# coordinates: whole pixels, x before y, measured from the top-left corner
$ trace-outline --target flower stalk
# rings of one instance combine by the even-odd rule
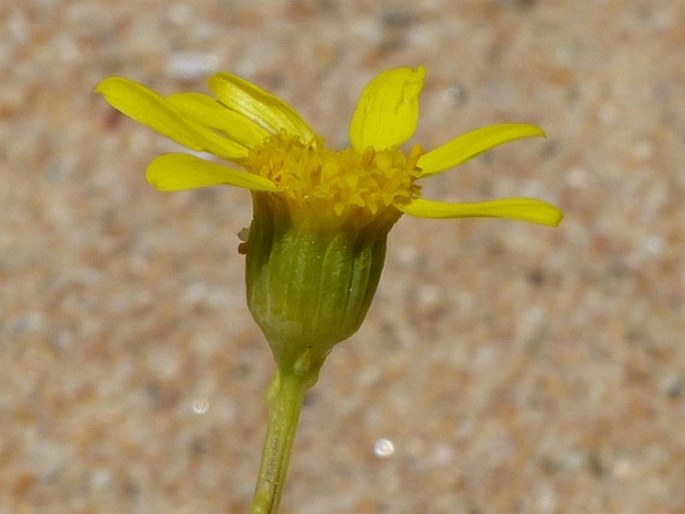
[[[274,514],[278,512],[286,480],[286,476],[302,405],[306,392],[316,380],[309,370],[300,370],[300,374],[294,370],[285,371],[277,369],[275,376],[267,394],[267,401],[269,412],[268,426],[262,452],[261,463],[250,514]]]

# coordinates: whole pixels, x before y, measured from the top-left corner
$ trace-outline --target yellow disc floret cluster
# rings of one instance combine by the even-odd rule
[[[361,153],[351,148],[337,152],[326,147],[321,137],[306,145],[296,136],[281,132],[266,138],[262,145],[251,150],[246,167],[252,172],[269,179],[278,187],[280,195],[284,197],[294,212],[314,210],[324,217],[328,211],[343,219],[354,212],[363,211],[373,216],[394,204],[405,204],[418,194],[420,188],[414,183],[420,174],[416,164],[422,152],[419,146],[415,146],[406,157],[401,150],[375,150],[370,147]]]

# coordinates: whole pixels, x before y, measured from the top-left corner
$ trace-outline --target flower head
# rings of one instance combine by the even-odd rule
[[[545,136],[537,126],[518,123],[499,124],[472,131],[426,152],[417,144],[406,154],[400,147],[415,133],[419,112],[419,98],[425,74],[424,67],[390,69],[379,74],[365,87],[349,125],[350,148],[333,151],[286,102],[243,79],[229,73],[218,73],[207,81],[214,96],[187,92],[163,97],[138,83],[117,76],[103,80],[96,89],[117,110],[194,151],[208,153],[237,166],[231,166],[185,153],[171,153],[155,158],[147,168],[147,180],[161,190],[170,191],[227,184],[253,191],[254,214],[247,246],[248,305],[272,345],[276,358],[293,364],[299,359],[322,361],[331,346],[356,331],[371,301],[383,264],[387,232],[402,214],[431,218],[449,218],[483,216],[515,219],[555,226],[563,217],[556,207],[537,199],[511,198],[471,203],[451,203],[421,198],[418,180],[447,170],[501,144],[528,137]]]
[[[451,169],[480,154],[501,144],[522,138],[544,136],[544,132],[536,126],[518,123],[498,124],[469,132],[425,153],[416,145],[407,156],[398,148],[414,134],[418,122],[419,100],[425,69],[397,68],[380,73],[365,88],[352,118],[349,130],[350,148],[340,151],[330,150],[303,119],[285,102],[235,75],[221,72],[208,80],[215,97],[197,93],[177,93],[165,98],[142,85],[121,77],[109,77],[96,88],[110,104],[123,113],[192,150],[206,152],[238,165],[239,169],[184,153],[161,155],[148,166],[147,179],[159,189],[170,191],[225,184],[275,194],[286,199],[293,210],[340,217],[366,214],[373,216],[388,208],[414,216],[434,218],[485,216],[517,219],[556,226],[562,217],[559,209],[539,200],[514,198],[472,203],[448,203],[421,198],[416,180]]]

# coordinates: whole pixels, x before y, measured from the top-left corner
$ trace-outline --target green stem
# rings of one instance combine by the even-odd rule
[[[307,389],[312,385],[312,377],[307,373],[301,374],[294,371],[287,373],[277,370],[267,396],[269,411],[269,418],[267,432],[262,454],[261,464],[250,514],[274,514],[278,512],[287,472],[292,447],[303,401]]]

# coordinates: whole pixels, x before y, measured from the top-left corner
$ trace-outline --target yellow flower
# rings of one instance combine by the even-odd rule
[[[319,216],[323,205],[340,217],[347,211],[367,210],[373,215],[387,206],[417,217],[444,218],[483,216],[517,219],[556,226],[561,219],[561,211],[547,203],[535,199],[513,198],[473,203],[449,203],[421,198],[415,180],[443,172],[501,144],[523,138],[545,135],[537,126],[515,123],[499,124],[468,132],[424,154],[417,145],[407,157],[398,148],[412,136],[416,128],[419,111],[419,96],[426,70],[399,68],[382,72],[366,86],[352,118],[349,131],[351,148],[336,152],[325,147],[322,140],[287,103],[233,74],[221,73],[209,78],[209,86],[217,98],[197,93],[177,93],[165,98],[142,85],[121,77],[109,77],[96,88],[110,104],[123,113],[192,150],[206,152],[239,165],[240,169],[208,161],[186,153],[166,154],[152,161],[147,170],[147,179],[161,190],[170,191],[225,184],[285,196],[296,209],[312,210]]]
[[[487,150],[512,140],[545,135],[541,129],[532,125],[516,123],[494,125],[469,132],[425,153],[417,144],[407,154],[399,148],[415,133],[425,69],[395,68],[378,74],[364,89],[349,126],[350,148],[333,151],[287,103],[233,74],[219,73],[208,79],[214,96],[187,92],[163,97],[138,83],[117,76],[103,80],[96,88],[114,108],[195,152],[205,152],[237,166],[231,166],[186,153],[171,153],[155,158],[147,168],[147,180],[161,190],[170,191],[226,184],[251,190],[254,214],[242,250],[246,258],[247,305],[270,344],[277,368],[267,399],[271,413],[251,513],[274,513],[278,511],[298,419],[306,390],[315,384],[321,366],[334,345],[352,335],[361,325],[373,298],[384,263],[388,231],[403,214],[431,218],[451,218],[481,216],[515,219],[556,226],[563,216],[556,207],[537,199],[511,198],[471,203],[451,203],[421,198],[417,180],[448,170]]]
[[[537,199],[511,198],[471,203],[452,203],[422,198],[416,181],[447,170],[505,142],[545,135],[537,126],[518,123],[497,124],[469,132],[425,153],[418,145],[405,154],[400,148],[416,130],[425,69],[395,68],[378,74],[364,89],[349,126],[350,149],[333,151],[287,103],[245,80],[229,73],[218,73],[207,81],[215,96],[186,92],[163,97],[138,83],[117,76],[103,80],[96,89],[117,110],[194,151],[209,153],[238,166],[232,167],[185,153],[173,153],[154,158],[147,170],[147,180],[161,190],[170,191],[226,184],[253,191],[254,216],[247,241],[247,282],[249,307],[267,336],[279,363],[317,368],[333,345],[353,333],[362,321],[373,296],[383,264],[387,232],[402,214],[430,218],[450,218],[483,216],[515,219],[555,226],[563,216],[556,207]]]

